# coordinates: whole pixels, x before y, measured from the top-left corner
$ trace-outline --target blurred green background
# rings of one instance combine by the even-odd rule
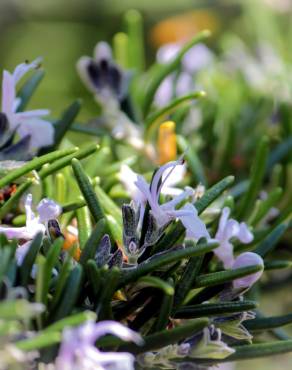
[[[211,28],[213,35],[208,44],[219,55],[223,37],[231,33],[240,36],[251,49],[257,40],[269,41],[288,65],[292,64],[291,42],[292,38],[292,0],[245,0],[239,1],[153,0],[143,1],[132,0],[0,0],[0,67],[11,70],[20,62],[42,56],[46,74],[30,106],[51,109],[53,117],[57,117],[63,109],[75,99],[81,97],[85,104],[78,119],[84,120],[97,114],[97,107],[92,98],[79,79],[75,67],[78,58],[83,55],[91,55],[97,41],[104,40],[111,42],[114,34],[124,29],[123,14],[129,9],[135,8],[141,11],[145,24],[144,28],[146,52],[146,60],[149,65],[154,60],[157,47],[164,42],[174,41],[182,35],[188,37],[188,33],[197,31],[203,28]],[[263,298],[263,311],[268,315],[292,312],[292,296],[288,287],[286,291],[273,291],[273,297]],[[292,368],[292,355],[285,355],[262,360],[248,361],[238,364],[232,369],[242,370],[251,368],[270,370],[288,370]]]

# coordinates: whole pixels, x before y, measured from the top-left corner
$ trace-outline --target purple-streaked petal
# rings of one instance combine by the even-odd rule
[[[44,147],[52,145],[54,142],[54,136],[55,132],[52,123],[41,119],[33,118],[35,119],[28,120],[22,124],[18,127],[17,132],[21,138],[30,135],[30,150],[35,150]]]
[[[250,288],[261,276],[263,272],[264,266],[264,262],[261,256],[255,253],[251,252],[246,252],[241,254],[236,258],[232,267],[232,269],[237,269],[243,267],[255,265],[259,265],[262,266],[262,270],[258,272],[252,274],[235,280],[233,282],[233,286],[235,289],[244,288]]]
[[[2,112],[9,116],[14,113],[13,112],[14,104],[16,96],[15,89],[15,87],[13,77],[8,71],[4,70],[3,72],[2,89]],[[13,129],[16,127],[10,127]]]
[[[92,58],[85,56],[79,59],[76,65],[77,71],[82,81],[85,85],[91,92],[95,94],[97,90],[89,76],[88,71],[88,67],[92,62]]]
[[[204,237],[210,240],[210,236],[205,224],[204,223],[199,217],[196,209],[193,204],[188,203],[187,204],[183,206],[181,210],[189,211],[191,213],[187,216],[182,216],[182,214],[179,218],[180,220],[183,224],[186,230],[186,234],[187,238],[191,238],[197,240],[198,240],[202,237]]]
[[[153,179],[151,185],[151,193],[152,195],[156,200],[158,202],[159,195],[161,191],[161,190],[169,177],[170,177],[174,170],[177,165],[182,165],[183,163],[182,157],[176,161],[172,161],[165,164],[160,167],[156,172],[153,177]],[[166,170],[168,170],[169,168],[169,171],[165,177],[161,182],[161,184],[159,184],[159,183],[162,178],[162,177]]]
[[[19,64],[15,69],[13,73],[13,75],[14,83],[17,84],[17,83],[29,70],[34,69],[39,67],[41,62],[41,58],[37,58],[37,59],[30,63],[27,63],[27,62]]]
[[[37,207],[37,209],[39,216],[39,221],[42,222],[46,222],[52,219],[56,219],[61,213],[61,208],[59,204],[50,199],[45,198],[40,201],[40,202]]]
[[[159,206],[153,198],[151,193],[150,192],[149,184],[146,181],[142,176],[138,175],[135,184],[138,189],[141,193],[147,200],[148,201],[153,212],[155,212],[158,210]]]

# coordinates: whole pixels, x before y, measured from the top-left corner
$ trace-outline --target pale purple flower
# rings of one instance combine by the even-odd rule
[[[54,138],[54,129],[52,124],[48,121],[43,120],[41,117],[45,116],[49,114],[49,110],[42,109],[23,112],[17,112],[17,109],[21,101],[16,95],[16,86],[20,79],[29,71],[39,66],[39,60],[35,60],[33,63],[23,63],[17,66],[12,74],[5,70],[3,71],[2,90],[2,111],[6,116],[9,123],[9,127],[11,131],[16,131],[20,138],[28,136],[30,137],[30,151],[32,151],[53,144]]]
[[[259,271],[250,275],[237,279],[233,281],[233,287],[236,289],[247,289],[251,287],[257,280],[259,280],[263,272],[264,266],[264,262],[261,256],[255,253],[251,252],[245,252],[236,257],[236,258],[232,266],[232,269],[237,269],[243,267],[255,265],[259,265],[262,266],[262,270]]]
[[[143,342],[141,336],[123,325],[113,321],[104,321],[97,323],[88,320],[86,323],[76,328],[66,328],[63,332],[63,337],[58,356],[56,360],[56,370],[91,370],[95,369],[106,370],[134,370],[134,363],[135,359],[133,355],[129,353],[117,352],[102,352],[95,347],[95,342],[101,337],[107,334],[115,335],[125,341],[132,341],[138,344],[142,344]]]
[[[209,66],[213,60],[213,54],[204,44],[197,44],[192,47],[184,56],[181,61],[181,72],[177,75],[174,73],[169,75],[163,80],[158,89],[155,96],[155,101],[158,106],[166,106],[172,98],[176,96],[177,97],[185,95],[194,91],[195,87],[194,79],[194,75],[201,70]],[[163,64],[171,62],[177,55],[181,49],[182,45],[175,43],[171,43],[163,46],[158,50],[156,58],[158,63]]]
[[[183,159],[178,159],[180,160],[170,162],[160,167],[154,175],[150,186],[142,176],[138,175],[135,183],[141,194],[149,203],[152,213],[156,220],[158,227],[162,227],[172,220],[178,219],[182,222],[186,229],[188,237],[192,237],[198,239],[201,237],[205,237],[209,239],[210,237],[205,225],[198,216],[196,208],[192,204],[186,203],[181,209],[175,209],[178,205],[193,195],[194,191],[190,188],[187,188],[171,200],[163,204],[160,205],[159,198],[163,188],[169,176],[171,176],[172,171],[179,165],[183,165]],[[165,177],[163,179],[163,174],[167,171],[169,171]]]
[[[239,222],[233,219],[229,219],[230,210],[227,206],[222,210],[222,214],[219,223],[218,229],[215,238],[219,243],[219,245],[214,251],[215,255],[222,261],[225,268],[231,268],[234,262],[233,247],[231,240],[232,238],[236,238],[242,243],[246,244],[250,243],[253,239],[253,234],[249,230],[247,226],[244,222],[239,223]]]
[[[18,239],[27,241],[31,240],[40,232],[44,234],[46,231],[46,225],[49,220],[54,219],[60,215],[61,211],[61,207],[56,203],[52,200],[48,199],[42,199],[39,203],[37,207],[38,215],[36,216],[32,209],[32,195],[28,194],[25,201],[26,225],[22,227],[10,227],[0,226],[0,233],[5,234],[8,239]]]
[[[117,99],[119,101],[124,99],[127,88],[127,77],[123,70],[115,63],[112,57],[112,53],[111,48],[108,43],[101,41],[95,46],[93,58],[92,57],[84,56],[79,59],[77,63],[77,70],[83,82],[90,91],[95,94],[98,99],[104,104],[108,100],[113,100]]]

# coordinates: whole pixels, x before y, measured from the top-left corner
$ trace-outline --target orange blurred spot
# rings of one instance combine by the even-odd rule
[[[71,234],[71,233],[66,231],[64,234],[65,238],[63,245],[63,250],[69,251],[71,248],[75,248],[74,252],[73,257],[76,261],[79,261],[81,253],[81,251],[79,247],[78,246],[78,239],[76,235]]]
[[[158,23],[152,30],[150,35],[151,41],[155,47],[159,47],[164,44],[169,43],[175,43],[185,41],[195,36],[199,32],[205,29],[210,30],[212,34],[216,33],[220,26],[219,20],[213,12],[207,11],[201,10],[203,11],[194,11],[180,14],[180,15],[168,18]]]
[[[158,160],[160,165],[164,164],[168,162],[176,159],[177,153],[177,146],[175,128],[175,123],[172,121],[166,121],[160,125],[158,132],[158,141],[157,145],[158,149]]]

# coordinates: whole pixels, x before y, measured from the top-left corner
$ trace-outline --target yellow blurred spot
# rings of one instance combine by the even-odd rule
[[[175,123],[172,121],[166,121],[160,125],[158,132],[158,141],[157,145],[158,149],[158,156],[159,164],[161,165],[173,160],[175,160],[177,155],[177,148],[175,128]]]
[[[77,236],[70,233],[70,232],[66,232],[64,233],[65,239],[63,245],[63,250],[69,251],[70,249],[74,248],[73,257],[76,261],[79,261],[81,253],[81,251],[77,244],[78,244],[78,238]]]
[[[124,293],[120,290],[118,291],[116,291],[113,296],[114,300],[125,301],[127,301],[127,299]]]
[[[201,10],[203,11],[194,11],[185,13],[172,17],[166,19],[160,22],[152,29],[151,34],[151,40],[155,47],[159,47],[164,44],[171,43],[183,42],[188,40],[194,36],[199,32],[203,30],[208,29],[214,34],[217,32],[220,26],[220,21],[213,12],[207,11]]]

